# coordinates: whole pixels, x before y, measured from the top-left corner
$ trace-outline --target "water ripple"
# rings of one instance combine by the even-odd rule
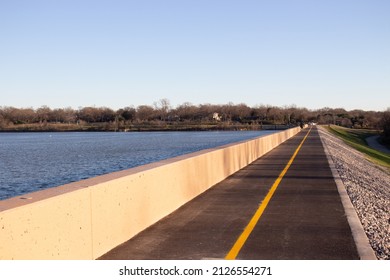
[[[161,160],[197,151],[272,133],[268,131],[242,131],[238,132],[172,132],[94,133],[73,132],[69,133],[0,133],[0,200],[15,196],[72,182]]]

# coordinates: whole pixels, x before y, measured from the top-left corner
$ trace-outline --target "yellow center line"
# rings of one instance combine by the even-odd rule
[[[276,180],[273,184],[271,188],[266,196],[255,213],[246,227],[224,259],[228,260],[234,260],[237,256],[262,215],[278,186],[282,180],[287,171],[293,162],[298,153],[309,134],[311,130],[311,127],[297,148],[285,167]]]

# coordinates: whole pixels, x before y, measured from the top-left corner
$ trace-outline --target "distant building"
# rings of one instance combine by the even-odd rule
[[[220,114],[215,112],[213,115],[213,119],[217,121],[221,121],[221,117],[218,115]]]

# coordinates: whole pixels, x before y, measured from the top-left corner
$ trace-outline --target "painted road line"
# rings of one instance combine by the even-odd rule
[[[298,153],[309,134],[311,130],[311,127],[291,157],[287,164],[277,178],[266,196],[255,213],[246,227],[224,259],[229,260],[234,260],[237,256],[251,233],[258,222],[263,213],[272,197],[277,188],[288,170],[293,162]]]

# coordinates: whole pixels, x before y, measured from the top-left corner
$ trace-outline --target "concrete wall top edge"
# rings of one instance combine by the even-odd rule
[[[86,188],[127,176],[135,174],[177,162],[185,160],[208,153],[214,152],[223,149],[254,141],[258,139],[268,137],[273,134],[269,134],[250,139],[219,146],[214,148],[206,149],[155,162],[123,170],[101,175],[83,180],[74,182],[67,184],[21,195],[0,201],[0,212],[34,203],[60,195]]]

